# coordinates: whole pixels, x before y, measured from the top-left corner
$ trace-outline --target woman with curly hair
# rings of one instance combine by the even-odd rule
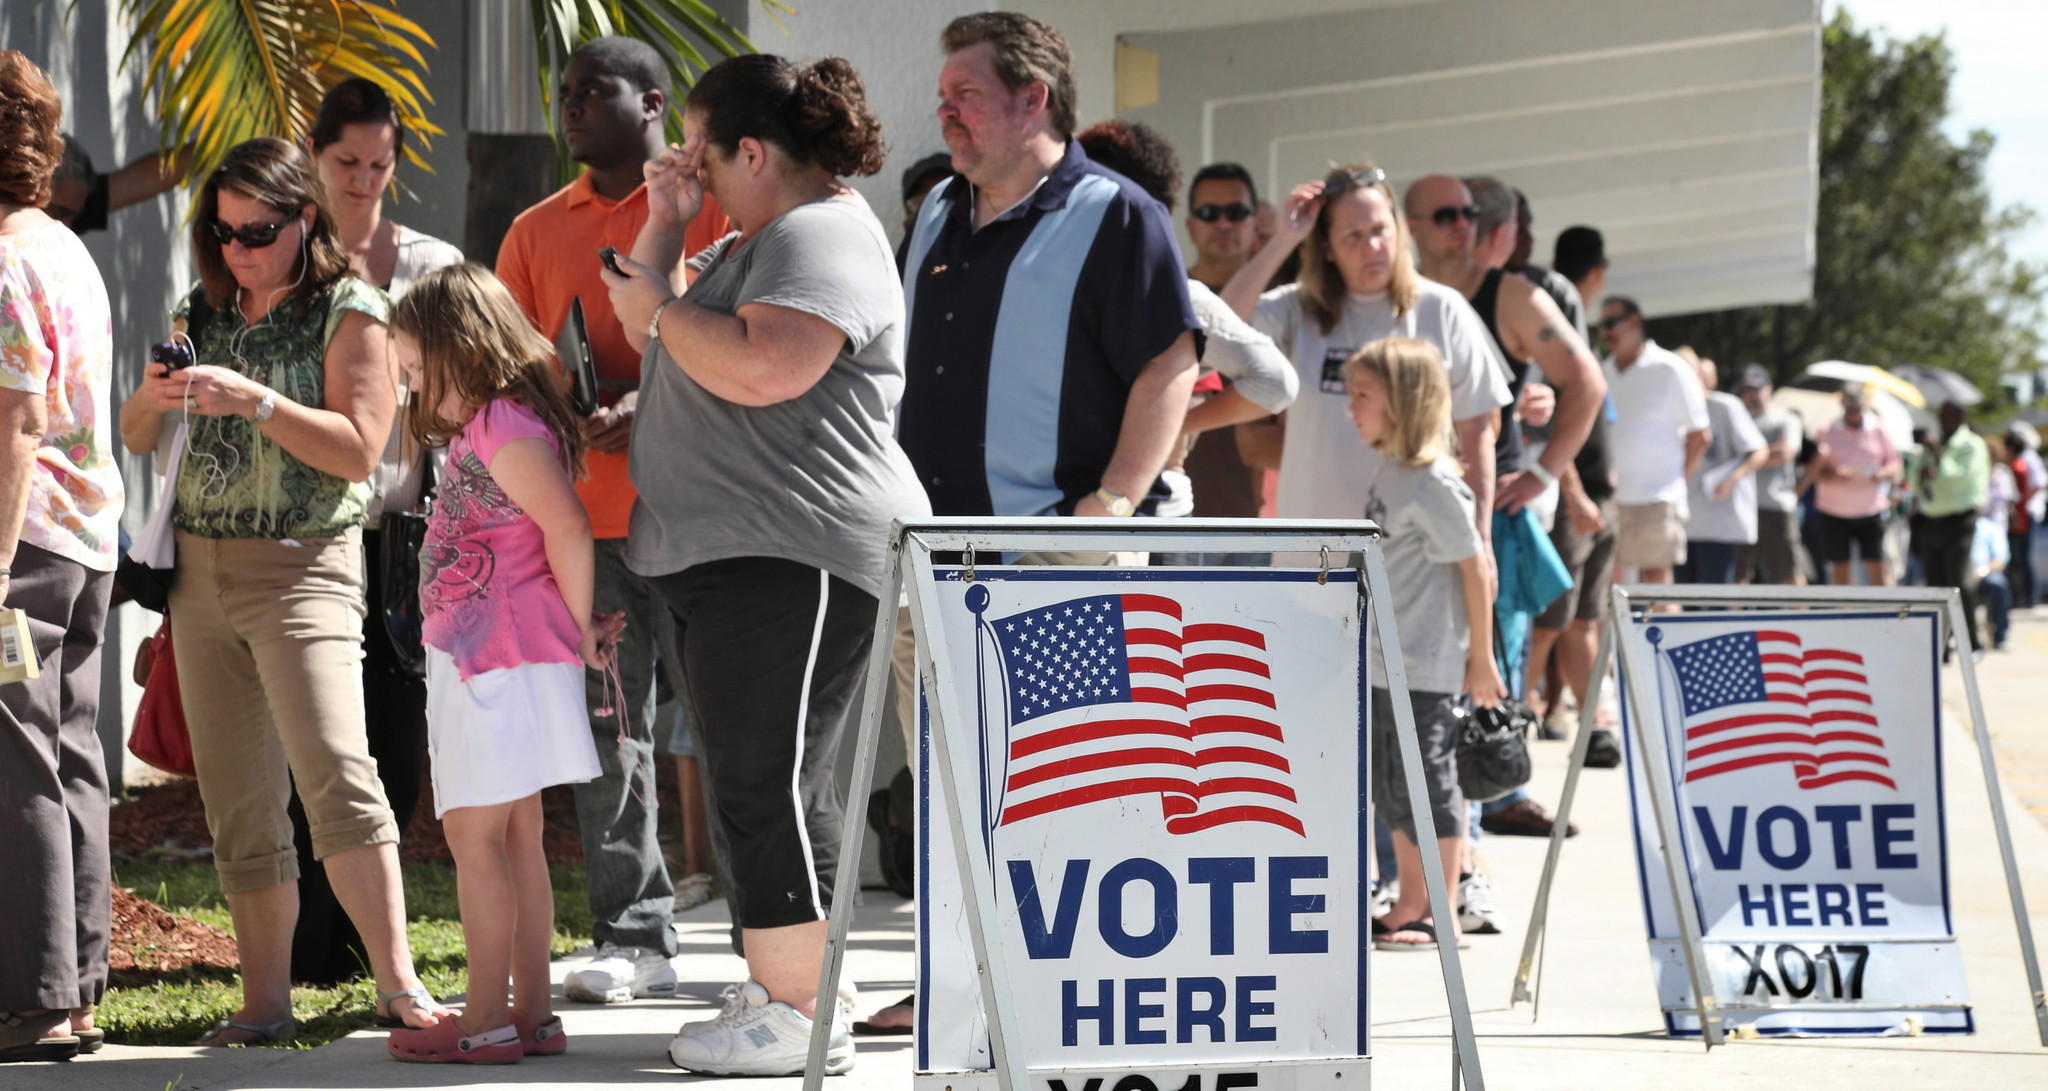
[[[76,235],[43,212],[62,153],[60,100],[44,73],[18,51],[0,51],[0,435],[0,606],[27,615],[28,647],[6,633],[11,658],[39,668],[40,676],[0,686],[0,874],[11,877],[0,896],[0,1061],[60,1060],[99,1048],[104,1035],[93,1026],[92,1009],[107,985],[110,881],[107,835],[108,787],[96,724],[100,686],[100,650],[116,555],[123,486],[106,439],[112,359],[110,310],[103,281]]]

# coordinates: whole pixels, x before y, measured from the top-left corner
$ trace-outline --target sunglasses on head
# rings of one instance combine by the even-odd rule
[[[1378,167],[1360,170],[1334,170],[1324,180],[1324,198],[1331,198],[1353,189],[1365,188],[1384,183],[1387,178],[1386,172]]]
[[[296,217],[288,217],[275,223],[260,225],[244,225],[238,228],[232,227],[217,219],[211,220],[207,226],[211,235],[220,245],[225,246],[232,241],[238,241],[247,249],[261,249],[272,245],[278,238],[282,230],[295,221]]]
[[[1194,207],[1190,211],[1194,218],[1205,223],[1213,223],[1219,220],[1226,220],[1232,223],[1242,222],[1255,214],[1255,208],[1242,202],[1235,202],[1230,204],[1205,204]]]
[[[1438,227],[1448,228],[1456,224],[1461,218],[1467,222],[1476,223],[1481,211],[1477,204],[1468,204],[1461,206],[1454,205],[1437,208],[1431,215],[1431,222]]]

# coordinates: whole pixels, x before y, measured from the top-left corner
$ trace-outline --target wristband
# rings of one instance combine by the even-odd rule
[[[659,329],[659,323],[663,314],[668,306],[678,300],[680,296],[671,296],[658,305],[653,313],[648,326],[647,337],[650,342],[658,342],[660,338]]]
[[[1558,483],[1558,477],[1549,471],[1538,462],[1532,462],[1526,471],[1543,483],[1546,488],[1555,487]]]

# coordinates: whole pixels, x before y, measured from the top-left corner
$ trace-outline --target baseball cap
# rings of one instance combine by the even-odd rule
[[[1772,378],[1768,370],[1758,364],[1751,364],[1744,367],[1740,373],[1738,389],[1758,388],[1772,385]]]
[[[946,153],[934,153],[919,160],[906,170],[902,177],[901,194],[906,201],[918,184],[932,174],[946,175],[952,173],[951,156]]]

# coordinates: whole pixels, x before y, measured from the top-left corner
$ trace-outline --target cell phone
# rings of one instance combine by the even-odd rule
[[[150,357],[153,362],[164,364],[169,371],[175,371],[191,366],[194,362],[193,354],[188,344],[178,339],[174,339],[153,345],[150,352]]]
[[[599,257],[604,266],[614,274],[625,275],[618,263],[618,253],[614,247],[604,247],[599,252]]]

